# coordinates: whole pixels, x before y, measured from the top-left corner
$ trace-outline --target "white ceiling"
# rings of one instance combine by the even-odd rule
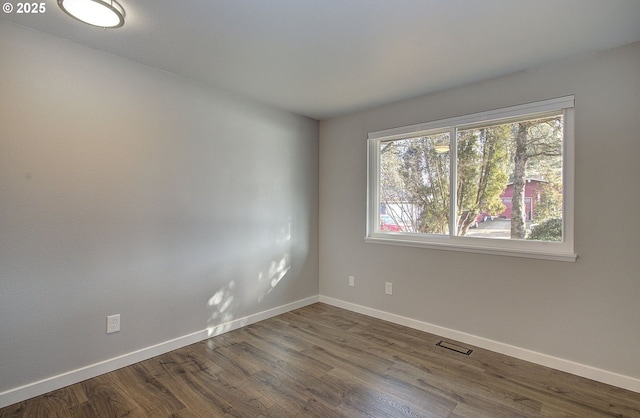
[[[318,119],[323,119],[362,109],[517,71],[562,58],[640,41],[640,0],[183,0],[120,0],[128,15],[123,28],[106,30],[92,27],[71,19],[58,8],[55,0],[46,0],[47,11],[41,15],[2,14],[2,18],[205,83],[232,91],[262,102]]]

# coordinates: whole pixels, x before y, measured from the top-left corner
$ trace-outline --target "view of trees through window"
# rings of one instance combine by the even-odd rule
[[[528,239],[547,241],[562,241],[562,181],[563,115],[558,113],[491,124],[458,127],[454,142],[449,130],[438,133],[379,142],[379,169],[380,231],[389,231],[495,238]],[[452,158],[451,146],[456,146],[455,161]],[[451,207],[451,194],[455,194],[455,208]],[[452,168],[455,174],[455,189],[452,185]],[[453,224],[456,231],[450,230]]]

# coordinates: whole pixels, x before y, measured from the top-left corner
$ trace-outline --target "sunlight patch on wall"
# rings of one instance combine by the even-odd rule
[[[258,302],[262,302],[263,299],[275,289],[291,268],[291,259],[290,250],[292,237],[291,230],[291,219],[289,219],[287,225],[281,228],[275,242],[275,247],[284,250],[282,256],[278,256],[271,260],[268,268],[258,273],[259,288],[263,290],[258,297]]]
[[[226,332],[231,326],[231,322],[234,318],[234,316],[229,310],[234,301],[234,295],[235,281],[231,280],[229,283],[215,293],[208,301],[208,305],[212,310],[209,320],[210,324],[218,324],[216,325],[210,325],[207,329],[207,335],[210,337]]]
[[[291,268],[290,257],[289,253],[285,253],[280,259],[271,261],[269,268],[267,273],[261,272],[258,275],[259,282],[268,281],[266,292],[262,293],[258,298],[258,302],[262,301],[264,297],[273,291]]]

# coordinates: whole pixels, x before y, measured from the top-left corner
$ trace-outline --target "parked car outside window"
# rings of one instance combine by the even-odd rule
[[[381,214],[380,217],[380,230],[383,231],[397,232],[401,232],[402,230],[401,226],[396,223],[396,222],[390,215],[386,214]]]

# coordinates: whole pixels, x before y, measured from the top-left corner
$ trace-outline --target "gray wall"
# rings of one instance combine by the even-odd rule
[[[318,122],[269,107],[58,38],[0,20],[0,392],[210,327],[318,294]],[[105,335],[106,315],[121,313],[122,332]]]
[[[547,65],[542,67],[321,122],[320,127],[320,295],[372,308],[636,378],[640,378],[638,350],[640,346],[640,229],[638,220],[640,167],[640,132],[638,122],[640,115],[640,44],[636,44]],[[575,213],[575,247],[579,257],[576,263],[560,262],[364,243],[366,199],[366,140],[368,132],[451,117],[571,94],[575,94],[576,136]],[[384,281],[393,281],[393,296],[384,295]],[[348,275],[356,276],[356,286],[352,288],[347,285]]]

